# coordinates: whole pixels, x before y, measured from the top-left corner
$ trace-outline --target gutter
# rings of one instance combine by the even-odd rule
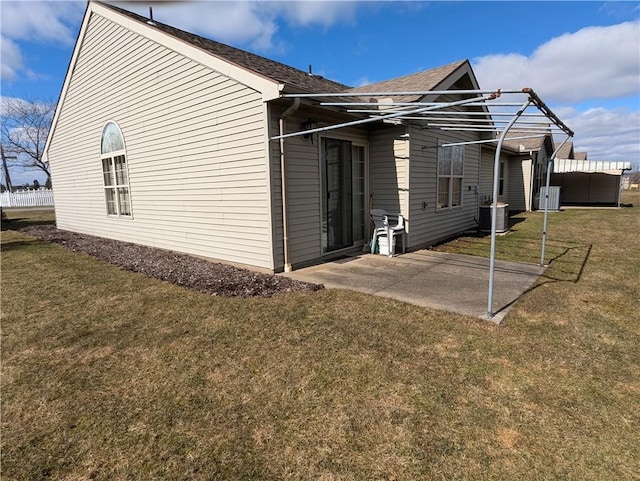
[[[283,240],[284,262],[284,272],[292,272],[292,267],[289,258],[289,231],[287,217],[286,173],[285,150],[284,138],[285,120],[295,112],[300,107],[300,98],[296,97],[293,101],[292,105],[283,112],[279,119],[279,135],[281,181],[282,218],[283,222]]]

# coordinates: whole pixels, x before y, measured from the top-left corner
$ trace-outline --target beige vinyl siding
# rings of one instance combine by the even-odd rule
[[[352,128],[343,128],[312,135],[313,141],[297,136],[285,139],[285,147],[287,194],[287,210],[289,234],[289,262],[296,268],[319,260],[323,257],[321,230],[322,226],[320,153],[321,137],[349,140],[359,145],[368,143],[368,135],[366,129]],[[274,254],[276,270],[281,270],[284,264],[281,186],[279,142],[271,142],[271,181],[273,214]],[[311,116],[317,122],[319,127],[336,123],[336,119],[316,111],[310,113],[302,109],[286,119],[285,128],[286,133],[300,130],[302,124]],[[271,132],[274,136],[279,134],[279,117],[286,107],[273,107],[271,115]]]
[[[287,201],[288,224],[289,230],[289,260],[292,265],[300,264],[321,257],[321,238],[320,234],[321,224],[321,187],[318,138],[316,134],[313,145],[310,140],[305,140],[300,136],[285,140],[286,161]],[[303,120],[293,116],[291,123],[295,125],[294,129],[298,129]]]
[[[261,94],[213,70],[98,15],[92,14],[82,42],[49,148],[49,156],[55,193],[57,223],[59,228],[189,253],[226,261],[273,269],[270,227],[268,176],[265,154],[265,116]],[[103,125],[109,120],[117,122],[125,138],[133,218],[117,218],[106,215],[100,156],[100,141]]]
[[[475,227],[478,208],[478,196],[475,191],[475,186],[478,182],[480,159],[480,145],[465,145],[464,176],[462,184],[462,206],[448,209],[437,209],[437,147],[439,141],[448,143],[477,140],[477,134],[463,132],[437,133],[412,127],[410,133],[410,150],[411,154],[410,169],[410,207],[409,211],[410,225],[408,247],[413,248],[427,246],[463,231]]]
[[[531,179],[531,172],[532,162],[530,158],[517,157],[509,161],[509,175],[507,184],[508,188],[507,199],[510,211],[524,211],[528,209],[528,204],[527,200],[530,193]]]
[[[493,188],[493,179],[494,169],[495,151],[487,148],[481,148],[481,159],[479,181],[479,185],[480,195],[479,199],[481,203],[483,200],[492,196]]]
[[[492,149],[486,148],[481,148],[481,159],[479,181],[479,185],[480,195],[479,199],[481,203],[485,199],[490,199],[493,195],[493,185],[495,154],[495,150]],[[504,202],[508,202],[509,178],[509,162],[505,155],[501,153],[501,163],[503,163],[503,181],[503,194],[498,196],[498,200]]]
[[[385,209],[391,212],[399,212],[406,216],[408,225],[409,221],[408,211],[409,193],[408,167],[409,163],[409,137],[405,127],[382,128],[372,131],[370,145],[370,208]]]
[[[312,145],[309,140],[305,140],[300,137],[293,137],[285,140],[285,146],[287,198],[287,216],[289,231],[289,263],[294,264],[319,258],[321,254],[320,239],[320,181],[317,135]],[[282,196],[279,142],[275,141],[271,143],[272,160],[271,165],[272,205],[273,212],[272,216],[274,239],[275,270],[282,270],[284,265],[284,256],[282,210]],[[293,116],[285,121],[285,131],[289,132],[299,130],[300,125],[307,117]],[[279,134],[279,116],[284,109],[273,108],[271,120],[271,131],[274,136]]]

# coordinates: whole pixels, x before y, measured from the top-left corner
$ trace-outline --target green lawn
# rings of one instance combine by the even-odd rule
[[[124,271],[56,245],[42,243],[11,230],[13,221],[2,226],[2,479],[261,480],[635,480],[640,470],[640,194],[629,194],[624,201],[635,205],[617,210],[574,210],[550,214],[548,259],[553,261],[538,285],[517,302],[500,327],[471,318],[351,292],[333,290],[245,300],[210,297]],[[498,239],[498,257],[539,261],[541,213],[516,216],[515,232]],[[487,255],[487,238],[463,238],[441,248]]]

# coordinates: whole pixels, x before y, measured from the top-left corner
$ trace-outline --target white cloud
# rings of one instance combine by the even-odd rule
[[[74,28],[79,16],[84,10],[84,3],[76,1],[71,2],[65,1],[29,2],[23,1],[2,1],[2,19],[1,23],[3,35],[16,40],[41,41],[54,41],[69,45],[75,41],[75,33]]]
[[[153,13],[154,19],[181,29],[208,37],[212,37],[227,43],[248,43],[258,49],[265,50],[272,48],[272,40],[277,28],[273,15],[268,12],[257,2],[242,1],[242,2],[162,2],[153,4]],[[149,12],[149,5],[141,2],[130,3],[114,2],[118,6],[141,15],[148,16]]]
[[[74,1],[70,2],[62,1],[58,2],[2,1],[0,5],[1,13],[1,21],[0,25],[2,33],[1,44],[2,55],[1,60],[1,78],[10,81],[19,80],[20,75],[24,74],[29,79],[38,78],[38,74],[26,65],[20,46],[20,42],[44,42],[69,46],[75,41],[75,31],[85,7],[84,2]]]
[[[349,22],[354,19],[357,7],[357,3],[348,1],[291,1],[287,2],[280,2],[274,3],[290,24],[297,26],[304,26],[316,24],[324,27],[328,27],[337,23],[345,22]]]
[[[365,76],[366,77],[360,77],[351,84],[355,87],[361,87],[374,83],[374,82],[369,79],[369,78]]]
[[[23,59],[19,47],[11,39],[7,38],[3,35],[0,39],[1,57],[0,78],[12,81],[16,79],[19,71],[23,68]]]
[[[587,151],[588,159],[595,160],[606,160],[631,161],[640,167],[640,112],[633,112],[626,109],[616,109],[610,110],[602,108],[594,108],[581,112],[568,108],[556,110],[564,121],[575,131],[574,148],[578,151]]]
[[[278,20],[282,19],[293,26],[305,26],[316,25],[326,28],[336,23],[353,21],[358,3],[352,2],[328,1],[293,1],[289,2],[267,1],[243,1],[237,2],[215,1],[196,2],[157,2],[153,4],[154,19],[181,29],[232,44],[248,44],[260,51],[270,51],[282,48],[273,40],[278,28]],[[144,16],[149,16],[148,4],[140,2],[115,2],[116,5]]]
[[[473,67],[482,89],[532,87],[545,101],[574,102],[599,98],[616,98],[640,94],[640,22],[635,21],[604,27],[589,27],[554,38],[539,47],[529,56],[514,53],[490,55],[474,59]]]

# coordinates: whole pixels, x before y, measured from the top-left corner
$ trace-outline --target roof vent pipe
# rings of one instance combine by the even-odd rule
[[[156,26],[156,24],[153,19],[153,13],[151,5],[149,8],[149,19],[146,23],[153,26]]]
[[[312,67],[311,63],[310,65],[309,63],[308,74],[309,76],[313,76]]]

